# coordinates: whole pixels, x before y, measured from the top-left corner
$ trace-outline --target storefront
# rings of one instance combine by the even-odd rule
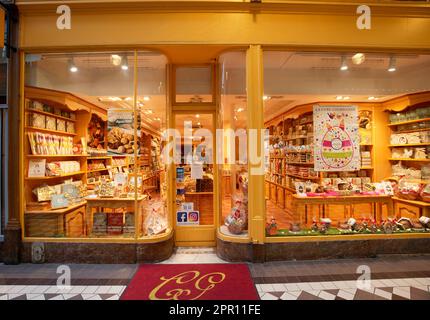
[[[357,25],[357,4],[327,4],[208,2],[194,3],[170,2],[168,10],[156,2],[110,3],[75,3],[57,12],[58,3],[39,4],[20,0],[20,70],[19,147],[13,156],[18,165],[10,172],[16,179],[10,204],[9,220],[19,221],[20,261],[128,262],[164,260],[170,256],[174,246],[216,246],[219,257],[233,261],[256,261],[361,256],[371,256],[384,253],[421,253],[429,251],[430,231],[427,188],[428,131],[430,100],[429,72],[430,66],[430,19],[427,4],[371,3],[371,30],[361,30]]]

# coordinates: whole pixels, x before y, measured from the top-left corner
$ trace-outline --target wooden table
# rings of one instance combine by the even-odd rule
[[[308,206],[312,206],[316,205],[322,208],[322,217],[326,218],[325,209],[326,205],[342,205],[351,207],[350,214],[351,218],[354,212],[353,205],[367,203],[372,204],[374,209],[373,211],[374,219],[380,221],[382,217],[382,207],[385,203],[387,207],[387,211],[389,214],[393,214],[393,203],[390,195],[362,195],[340,196],[320,196],[304,197],[296,194],[292,196],[292,207],[294,219],[298,220],[302,223],[302,215],[300,214],[298,209],[300,205],[305,205],[305,225],[308,221]],[[296,215],[300,215],[298,219]]]
[[[90,226],[92,226],[93,217],[92,214],[92,208],[115,208],[134,207],[135,200],[134,196],[133,198],[91,198],[86,198],[87,203],[86,210],[86,214],[87,234],[90,234]],[[141,214],[140,214],[143,202],[148,196],[141,195],[137,197],[137,206],[135,214],[135,229],[139,230],[137,227],[141,225]]]

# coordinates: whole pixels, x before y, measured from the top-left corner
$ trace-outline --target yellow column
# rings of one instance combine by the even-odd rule
[[[258,129],[258,138],[262,129],[264,129],[263,106],[263,57],[262,50],[260,45],[251,45],[247,51],[246,58],[246,76],[247,98],[248,103],[247,107],[248,125],[248,129]],[[248,195],[249,229],[249,234],[253,243],[258,244],[264,243],[265,235],[265,205],[264,174],[252,174],[259,166],[250,162],[250,135],[248,135],[248,172],[249,176]],[[261,150],[261,144],[264,142],[258,139],[257,150]],[[259,154],[262,158],[264,161],[264,154]]]

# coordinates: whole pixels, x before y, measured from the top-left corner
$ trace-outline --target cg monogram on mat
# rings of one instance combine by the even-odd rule
[[[200,271],[187,271],[169,278],[163,277],[159,277],[163,282],[152,290],[149,295],[150,300],[179,300],[183,299],[192,300],[198,299],[208,291],[214,288],[218,284],[224,281],[225,277],[225,274],[220,272],[214,272],[201,275]],[[176,286],[188,284],[185,288],[180,288]]]

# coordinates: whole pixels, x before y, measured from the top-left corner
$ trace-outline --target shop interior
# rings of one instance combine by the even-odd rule
[[[266,203],[266,236],[319,236],[324,235],[428,232],[430,202],[427,196],[429,179],[430,146],[429,142],[430,108],[430,97],[428,77],[430,69],[430,55],[398,54],[265,51],[264,56],[264,115],[265,127],[269,132],[267,146],[265,183]],[[349,166],[337,159],[349,152],[352,156],[348,161],[357,161],[352,170],[341,169]],[[359,146],[351,149],[350,137],[343,136],[349,130],[357,133]],[[355,106],[354,121],[347,121],[348,113],[342,113],[342,107]],[[322,139],[322,149],[317,148],[318,138]],[[315,106],[326,107],[317,112]],[[317,168],[317,161],[326,166]],[[341,129],[335,132],[335,125]],[[335,146],[333,140],[341,143]]]
[[[112,53],[42,54],[27,54],[25,60],[25,123],[23,135],[24,209],[24,237],[85,237],[144,238],[167,233],[171,227],[167,211],[167,172],[161,151],[163,144],[161,133],[167,126],[166,87],[166,71],[167,59],[163,55],[152,52],[116,52]]]

